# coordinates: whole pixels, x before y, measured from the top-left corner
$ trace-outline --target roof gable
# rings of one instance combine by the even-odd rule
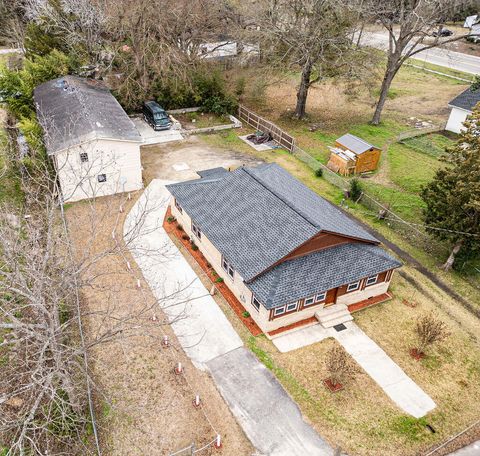
[[[335,232],[377,243],[378,241],[332,205],[307,188],[275,163],[254,168],[240,168],[232,172],[166,186],[192,219],[246,281],[255,277],[323,230]]]
[[[72,76],[65,76],[47,82],[35,88],[34,95],[38,119],[45,133],[45,142],[49,155],[65,149],[96,138],[141,142],[141,137],[132,121],[127,115],[121,106],[106,87],[101,82],[89,79]]]
[[[356,154],[361,154],[371,149],[376,147],[360,138],[354,135],[347,133],[335,141],[340,144]]]

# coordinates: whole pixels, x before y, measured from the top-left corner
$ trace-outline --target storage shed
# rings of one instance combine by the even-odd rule
[[[451,111],[445,129],[455,133],[460,133],[463,128],[463,124],[468,116],[470,115],[475,107],[480,101],[480,90],[471,91],[471,88],[468,88],[452,100],[448,105],[451,109]]]
[[[37,115],[44,132],[44,140],[48,154],[52,158],[58,177],[64,202],[71,202],[91,198],[142,189],[142,170],[140,158],[140,147],[142,139],[134,124],[114,97],[101,81],[71,76],[65,76],[47,82],[35,88],[34,95]]]
[[[381,149],[369,143],[358,137],[351,134],[346,134],[336,140],[334,147],[329,147],[331,153],[327,166],[334,171],[343,175],[356,174],[370,171],[374,171],[377,167],[381,153]]]

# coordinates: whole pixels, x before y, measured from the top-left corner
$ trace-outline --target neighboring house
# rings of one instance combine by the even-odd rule
[[[68,202],[142,189],[142,171],[140,157],[141,136],[123,109],[107,88],[99,81],[72,76],[65,76],[47,82],[34,89],[34,97],[38,119],[44,131],[44,140],[48,154],[52,159],[58,174],[63,200]]]
[[[456,133],[460,133],[463,128],[463,124],[469,114],[470,115],[477,104],[480,100],[480,90],[472,91],[470,87],[452,100],[448,105],[451,109],[450,115],[447,122],[445,129],[446,130]]]
[[[466,18],[463,27],[466,28],[472,28],[478,21],[478,15],[472,15],[467,17]]]
[[[336,140],[334,147],[329,147],[331,152],[327,166],[334,171],[344,175],[355,174],[372,171],[376,169],[380,159],[381,151],[378,147],[372,145],[360,138],[351,134],[346,134]]]
[[[310,323],[318,321],[326,327],[352,320],[349,310],[355,303],[357,308],[386,299],[393,271],[402,265],[379,246],[379,241],[338,209],[309,189],[276,164],[265,164],[254,168],[241,167],[232,172],[220,168],[199,172],[200,179],[166,185],[172,195],[171,212],[205,257],[262,330],[266,333],[300,322]]]
[[[240,59],[242,63],[247,63],[258,58],[260,51],[259,45],[238,42],[233,40],[219,38],[219,41],[205,43],[200,46],[199,50],[199,54],[203,59],[212,60],[226,60],[236,58]]]

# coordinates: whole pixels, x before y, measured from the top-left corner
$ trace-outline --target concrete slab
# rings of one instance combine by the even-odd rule
[[[156,131],[149,125],[140,117],[131,117],[132,120],[140,134],[142,138],[144,145],[150,145],[170,142],[173,141],[180,141],[184,139],[180,131],[173,129],[166,130],[162,131]]]
[[[324,328],[319,324],[318,324],[307,327],[298,329],[284,335],[280,335],[272,339],[273,343],[280,352],[284,353],[319,342],[329,337],[333,337],[334,329],[332,328]]]
[[[176,171],[183,171],[188,170],[191,168],[186,163],[182,162],[180,163],[176,163],[172,165],[172,168]]]
[[[353,322],[345,323],[347,330],[334,333],[334,337],[340,342],[345,349],[399,407],[406,412],[417,418],[421,417],[425,415],[436,407],[434,401],[414,382],[405,373],[388,355]]]
[[[226,317],[200,281],[193,270],[165,232],[162,225],[169,199],[169,194],[165,187],[166,181],[153,180],[127,216],[124,228],[124,238],[144,277],[168,318],[184,350],[198,368],[205,369],[205,363],[217,357],[243,345],[241,340]]]
[[[477,441],[468,446],[458,450],[452,453],[450,453],[450,456],[479,456],[480,454],[480,440]]]
[[[242,347],[209,361],[207,365],[222,395],[226,401],[248,437],[261,454],[275,456],[325,456],[334,454],[333,450],[304,420],[296,404],[285,391],[270,371],[254,357],[250,351]]]
[[[247,139],[248,138],[246,137],[250,135],[243,135],[244,136],[239,136],[239,138],[251,147],[258,151],[264,151],[271,150],[275,148],[272,144],[268,143],[264,144],[255,144]]]

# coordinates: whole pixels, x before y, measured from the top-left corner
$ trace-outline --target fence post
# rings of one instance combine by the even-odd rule
[[[191,450],[191,455],[193,456],[195,453],[195,444],[196,443],[192,442],[190,452]]]

